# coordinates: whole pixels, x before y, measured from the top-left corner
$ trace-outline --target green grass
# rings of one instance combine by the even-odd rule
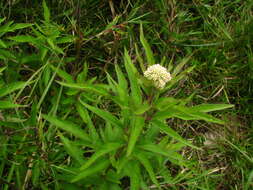
[[[249,190],[253,188],[253,140],[252,136],[253,82],[253,27],[252,14],[253,2],[249,0],[211,0],[177,1],[173,0],[145,1],[112,1],[87,0],[35,1],[31,4],[24,0],[0,2],[0,189],[120,189],[159,189],[198,189],[205,190],[222,189]],[[171,131],[163,131],[162,125],[152,125],[153,110],[149,106],[150,101],[158,101],[158,92],[145,86],[147,82],[141,77],[147,65],[155,62],[169,68],[175,78],[161,94],[161,97],[170,97],[155,108],[161,111],[171,105],[171,117],[167,121]],[[225,125],[215,124],[220,122],[203,114],[195,116],[193,110],[182,106],[192,107],[199,104],[233,104],[234,108],[212,112],[212,116],[225,121]],[[147,139],[158,144],[148,146],[143,144]],[[129,126],[136,126],[120,129],[114,126]],[[165,149],[170,153],[178,159],[173,160]],[[101,186],[91,185],[99,181]],[[111,98],[118,93],[120,98]],[[205,121],[193,120],[197,117]],[[144,131],[148,134],[143,140]],[[151,124],[146,126],[150,118]],[[194,149],[194,145],[202,149]],[[133,113],[137,116],[131,119]],[[95,175],[102,170],[101,175]]]

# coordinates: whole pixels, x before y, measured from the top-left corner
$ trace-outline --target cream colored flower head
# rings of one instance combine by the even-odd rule
[[[149,67],[148,68],[144,73],[144,76],[148,79],[152,81],[155,87],[159,89],[163,89],[165,86],[167,82],[171,80],[171,76],[167,69],[164,67],[158,64],[156,64]]]

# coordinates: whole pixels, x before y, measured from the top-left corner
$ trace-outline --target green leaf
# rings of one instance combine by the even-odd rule
[[[184,115],[190,118],[191,117],[193,118],[189,120],[203,120],[209,122],[211,122],[219,124],[224,124],[225,122],[216,118],[212,116],[202,112],[198,112],[194,110],[191,110],[191,108],[187,108],[182,106],[174,106],[175,113],[174,116],[179,118],[183,115]]]
[[[79,100],[81,104],[85,106],[88,109],[102,118],[108,122],[116,126],[123,127],[122,123],[113,115],[110,113],[106,111],[104,111],[100,109],[89,105],[85,103],[81,100]]]
[[[4,41],[3,42],[0,38],[0,46],[3,48],[7,48],[7,46]]]
[[[6,20],[6,17],[2,18],[0,18],[0,24]]]
[[[108,160],[101,160],[94,165],[94,166],[89,168],[85,170],[80,172],[81,173],[72,179],[74,180],[70,181],[73,183],[85,178],[89,176],[97,173],[105,169],[110,165],[110,161]]]
[[[109,153],[118,149],[123,145],[119,143],[108,143],[103,145],[99,148],[99,150],[95,152],[85,164],[81,166],[80,170],[84,170],[90,166],[92,164],[99,158]]]
[[[0,101],[0,109],[4,109],[15,108],[23,106],[22,105],[11,103],[13,102],[7,101]]]
[[[121,89],[125,91],[126,94],[127,91],[128,83],[124,76],[124,75],[120,68],[117,64],[115,64],[115,68],[116,72],[119,85],[121,88]]]
[[[9,37],[8,39],[18,42],[24,43],[28,42],[26,43],[34,43],[34,45],[37,41],[36,38],[33,37],[29,35],[18,35],[20,36]]]
[[[196,106],[192,107],[191,106],[191,110],[197,111],[200,112],[209,112],[221,110],[234,107],[234,105],[228,104],[203,104],[199,105]]]
[[[90,143],[90,138],[87,133],[78,126],[75,124],[69,121],[65,121],[57,118],[58,117],[47,116],[49,115],[43,115],[43,118],[50,122],[52,124],[59,128],[71,133],[75,136],[86,141],[89,141]]]
[[[128,177],[129,175],[130,179],[130,190],[140,190],[141,183],[140,185],[141,179],[140,168],[139,163],[136,162],[138,161],[132,161],[128,163],[124,166],[124,170]]]
[[[152,120],[152,122],[151,120],[152,124],[160,128],[160,130],[164,132],[171,137],[180,142],[193,148],[199,149],[199,148],[193,145],[186,140],[184,139],[176,132],[167,125],[164,123],[158,120]]]
[[[161,146],[154,144],[144,144],[146,145],[141,145],[137,147],[147,151],[157,154],[159,154],[163,156],[168,157],[169,160],[173,163],[179,165],[185,165],[186,167],[186,164],[184,164],[184,161],[182,156],[176,152],[175,151],[171,151],[161,147]]]
[[[13,31],[26,28],[30,27],[34,24],[28,23],[16,23],[18,24],[13,24],[9,29],[9,31],[13,32]]]
[[[138,79],[136,75],[138,74],[138,73],[131,60],[129,55],[128,54],[127,50],[125,48],[124,55],[124,59],[125,67],[127,71],[128,77],[130,81],[131,91],[131,95],[135,105],[137,106],[140,105],[142,101],[142,97],[140,87],[138,85]]]
[[[44,13],[43,11],[44,19],[48,24],[50,20],[50,12],[45,0],[43,0],[43,4],[42,2]]]
[[[63,143],[66,150],[69,154],[71,156],[75,159],[77,160],[80,165],[84,163],[85,161],[83,157],[83,155],[81,149],[75,146],[70,140],[66,138],[60,133],[59,135],[61,139],[61,140]]]
[[[76,106],[78,112],[82,119],[87,125],[88,127],[93,140],[95,141],[99,141],[99,136],[94,125],[93,124],[87,110],[80,104],[78,103]]]
[[[190,55],[182,59],[180,63],[175,67],[172,73],[172,77],[175,77],[182,69],[187,62],[188,64],[188,62],[190,59],[192,55]]]
[[[33,166],[32,171],[32,183],[35,188],[38,184],[40,175],[40,160],[36,160]]]
[[[143,117],[139,117],[137,116],[132,119],[131,130],[130,136],[127,149],[127,156],[130,156],[138,139],[138,138],[141,133],[144,126],[144,123],[145,121]]]
[[[160,186],[158,180],[157,180],[151,164],[144,154],[143,155],[140,151],[139,153],[135,154],[136,159],[137,158],[147,171],[149,175],[152,182],[160,189]]]
[[[4,50],[5,49],[0,49],[0,58],[4,60],[9,59],[16,59],[15,55],[10,51]]]
[[[157,112],[154,116],[153,119],[164,120],[162,119],[167,119],[172,117],[176,117],[185,120],[203,120],[209,122],[217,123],[220,124],[224,124],[224,121],[218,119],[212,116],[202,112],[199,112],[183,106],[171,106],[171,107],[165,110]]]
[[[60,85],[71,88],[76,89],[87,91],[90,91],[95,92],[102,95],[106,96],[110,96],[109,95],[105,87],[105,85],[93,84],[86,84],[70,83],[66,83],[58,81],[57,81]]]
[[[142,25],[140,25],[140,40],[145,50],[146,56],[147,56],[147,60],[149,65],[153,65],[155,64],[155,60],[153,56],[153,53],[149,45],[144,36],[143,29]]]
[[[2,97],[11,93],[17,90],[25,87],[26,83],[27,82],[16,82],[8,84],[6,86],[1,88],[0,91],[0,97]]]
[[[62,79],[66,80],[66,82],[73,83],[74,83],[74,81],[71,75],[64,71],[59,68],[57,68],[52,65],[50,65],[50,68],[58,74]]]

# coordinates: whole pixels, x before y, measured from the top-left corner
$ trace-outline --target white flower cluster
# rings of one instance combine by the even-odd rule
[[[145,77],[153,82],[155,87],[159,89],[163,89],[165,86],[167,82],[171,80],[171,76],[169,72],[168,72],[166,68],[158,64],[156,64],[149,67],[148,68],[144,73],[144,75]]]

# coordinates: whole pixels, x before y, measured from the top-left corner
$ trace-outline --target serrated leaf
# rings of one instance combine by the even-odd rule
[[[142,130],[144,126],[144,121],[145,121],[143,117],[137,117],[137,116],[132,119],[131,128],[130,137],[128,143],[127,152],[127,156],[130,156],[138,139],[139,135],[140,135]]]
[[[108,122],[114,125],[119,127],[123,127],[122,123],[118,120],[115,116],[108,112],[95,107],[89,105],[80,100],[80,103],[86,107],[88,109],[102,118]]]
[[[96,163],[93,167],[88,168],[85,170],[80,172],[80,175],[79,173],[76,177],[75,176],[71,182],[73,183],[85,178],[89,176],[99,172],[105,169],[110,165],[110,161],[108,160],[100,160],[100,161]]]
[[[158,120],[152,120],[152,122],[151,120],[152,124],[160,128],[160,130],[164,132],[171,137],[180,142],[193,148],[198,149],[199,149],[199,148],[193,145],[183,138],[175,131],[169,127],[169,126],[162,122]]]
[[[17,90],[25,87],[26,83],[27,82],[13,82],[15,83],[11,83],[6,85],[0,89],[0,97],[2,97],[11,93]]]
[[[88,141],[90,142],[90,138],[86,132],[80,128],[81,127],[69,121],[64,121],[66,120],[59,119],[56,117],[45,115],[43,115],[43,118],[50,122],[52,124],[59,128],[71,133],[72,134],[77,137],[83,140]]]
[[[119,143],[109,143],[102,145],[99,149],[99,150],[95,152],[85,164],[81,166],[80,170],[84,170],[94,163],[96,160],[105,155],[120,148],[123,145]]]
[[[145,50],[146,56],[147,56],[147,60],[149,65],[153,65],[155,64],[155,60],[153,56],[153,53],[149,45],[144,36],[142,24],[140,27],[140,40]]]
[[[234,107],[234,105],[228,104],[200,104],[202,105],[198,105],[190,108],[192,110],[200,112],[206,112],[204,113],[209,112],[216,111],[230,108]]]

